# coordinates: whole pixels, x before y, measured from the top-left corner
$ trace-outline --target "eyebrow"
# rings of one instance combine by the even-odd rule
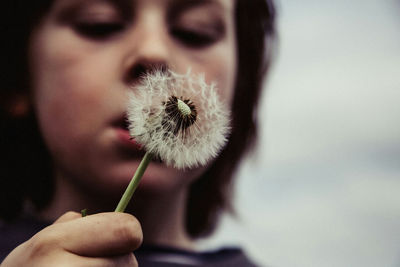
[[[218,11],[222,12],[226,10],[226,7],[222,5],[223,4],[219,1],[215,0],[174,0],[170,1],[170,3],[171,7],[169,12],[168,13],[168,19],[172,19],[177,16],[181,13],[189,9],[206,6],[210,6],[214,8]]]
[[[77,0],[74,1],[68,0],[64,6],[61,8],[65,10],[62,13],[62,18],[66,18],[73,14],[78,10],[81,8],[83,8],[94,4],[98,4],[102,3],[109,4],[114,6],[120,10],[123,16],[128,16],[132,14],[133,10],[133,1],[131,0],[87,0],[83,1]]]
[[[115,4],[119,6],[122,6],[127,7],[127,6],[131,7],[133,5],[133,1],[131,0],[86,0],[84,1],[77,1],[79,2],[83,4],[83,5],[87,5],[95,3],[106,3]]]
[[[223,7],[221,3],[221,2],[214,0],[175,0],[173,2],[185,8],[195,7],[196,6],[207,5],[212,4],[210,5],[215,5],[221,8]]]

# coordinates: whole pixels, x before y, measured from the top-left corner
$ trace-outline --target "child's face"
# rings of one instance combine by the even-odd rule
[[[136,168],[140,159],[138,149],[129,142],[127,131],[122,127],[126,105],[126,92],[139,78],[138,67],[150,64],[165,64],[176,72],[186,72],[189,67],[193,73],[204,73],[207,81],[213,81],[217,83],[222,97],[229,103],[232,99],[236,70],[236,51],[234,27],[234,0],[56,0],[50,11],[33,33],[30,48],[30,67],[32,71],[34,103],[41,129],[54,160],[56,175],[72,179],[78,184],[85,186],[96,183],[94,189],[106,192],[116,192],[124,187]],[[144,189],[157,191],[172,189],[196,177],[202,170],[193,170],[185,172],[166,167],[158,163],[151,163],[140,186]]]

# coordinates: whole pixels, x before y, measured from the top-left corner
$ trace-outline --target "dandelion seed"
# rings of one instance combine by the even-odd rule
[[[129,130],[132,137],[150,153],[159,157],[166,165],[178,168],[190,168],[200,166],[205,164],[215,157],[225,144],[229,133],[229,112],[226,106],[220,101],[214,85],[206,83],[202,75],[194,76],[189,71],[185,74],[178,74],[171,71],[154,71],[143,78],[142,83],[133,89],[129,97],[128,116]]]

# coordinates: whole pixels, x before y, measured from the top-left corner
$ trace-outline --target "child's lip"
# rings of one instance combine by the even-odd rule
[[[138,143],[132,138],[130,137],[129,132],[129,131],[120,127],[117,127],[116,130],[117,136],[119,140],[120,143],[131,152],[132,152],[136,155],[140,155],[142,158],[145,152],[143,148],[143,146]],[[157,156],[153,156],[152,158],[152,162],[157,163],[163,163],[163,161]]]
[[[142,148],[142,146],[133,139],[130,135],[128,130],[121,127],[117,127],[115,128],[118,140],[125,146],[129,148],[137,150],[141,150]]]
[[[129,133],[127,120],[125,116],[117,120],[114,124],[114,128],[116,133],[117,139],[122,146],[130,152],[128,153],[132,153],[143,156],[145,152],[146,151],[142,148],[144,147],[138,143],[131,137]],[[152,162],[157,163],[162,163],[162,160],[157,156],[152,157]]]
[[[125,147],[135,150],[141,150],[142,146],[135,141],[130,135],[129,133],[127,120],[125,116],[123,116],[114,122],[114,127],[118,141]]]

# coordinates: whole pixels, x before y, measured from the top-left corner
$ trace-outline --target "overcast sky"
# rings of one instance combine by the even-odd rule
[[[212,244],[241,244],[254,259],[264,266],[292,267],[331,266],[395,267],[400,265],[400,2],[395,0],[305,0],[301,1],[281,0],[278,4],[279,49],[272,73],[266,84],[267,92],[264,96],[262,110],[262,138],[258,151],[240,171],[236,202],[242,221],[235,222],[227,217]]]

